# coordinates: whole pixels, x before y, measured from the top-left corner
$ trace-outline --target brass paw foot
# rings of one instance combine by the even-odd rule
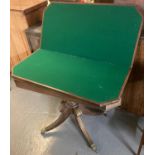
[[[44,128],[42,130],[41,128],[41,133],[43,136],[46,132],[46,129]]]

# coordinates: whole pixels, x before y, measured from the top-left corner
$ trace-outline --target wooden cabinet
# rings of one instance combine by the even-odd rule
[[[131,112],[135,114],[140,116],[144,115],[144,38],[140,38],[139,45],[135,58],[133,68],[131,72],[130,76],[124,91],[122,101],[122,107],[129,112]]]
[[[122,99],[122,108],[130,112],[140,116],[144,115],[144,31],[143,29],[140,40],[139,41],[139,45],[136,54],[132,71],[131,72],[131,73],[125,88]],[[114,3],[117,4],[127,4],[125,5],[132,4],[137,5],[139,10],[143,16],[144,12],[144,0],[114,0]]]
[[[11,68],[29,55],[31,54],[31,50],[28,43],[25,32],[26,29],[31,26],[37,23],[41,23],[42,21],[43,12],[45,8],[47,5],[47,1],[45,0],[11,0],[10,3],[11,3],[10,10],[10,45],[11,43],[10,50],[10,62]]]

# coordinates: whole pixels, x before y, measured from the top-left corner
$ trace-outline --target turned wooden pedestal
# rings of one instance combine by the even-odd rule
[[[97,150],[96,146],[93,141],[91,137],[86,129],[84,124],[82,120],[82,112],[79,107],[79,104],[74,102],[72,102],[62,101],[60,111],[61,113],[59,117],[51,124],[41,130],[41,134],[43,134],[43,135],[47,132],[57,127],[61,124],[62,124],[72,113],[74,117],[84,137],[86,141],[92,150],[96,152]]]

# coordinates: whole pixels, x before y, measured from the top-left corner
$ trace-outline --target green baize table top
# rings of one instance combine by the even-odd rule
[[[14,67],[13,72],[14,75],[22,78],[36,82],[36,83],[46,85],[89,100],[100,104],[106,101],[117,99],[129,70],[131,66],[133,55],[142,19],[134,6],[116,6],[112,5],[78,4],[52,3],[54,4],[49,5],[44,15],[42,34],[41,45],[39,49],[23,61]]]

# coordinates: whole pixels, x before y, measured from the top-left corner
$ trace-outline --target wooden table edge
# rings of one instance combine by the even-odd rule
[[[12,75],[11,75],[15,82],[17,86],[18,87],[34,91],[40,93],[44,94],[49,95],[55,96],[61,98],[63,100],[73,101],[78,103],[81,104],[88,106],[104,109],[104,110],[108,109],[108,110],[112,108],[113,107],[120,106],[121,104],[121,100],[122,99],[118,98],[114,100],[104,102],[100,103],[96,103],[92,101],[72,94],[55,88],[42,84],[36,82],[23,78],[17,76],[12,73]]]

